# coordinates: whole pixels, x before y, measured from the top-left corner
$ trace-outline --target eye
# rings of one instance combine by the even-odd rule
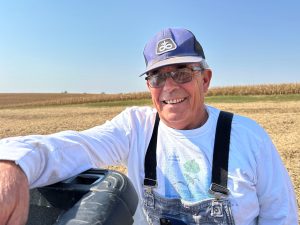
[[[188,72],[184,71],[178,71],[175,76],[174,78],[176,82],[181,83],[185,83],[191,81],[192,77],[192,74]]]
[[[149,81],[152,83],[150,84],[156,85],[160,83],[163,79],[163,76],[157,75],[151,75],[153,76],[149,76]]]
[[[187,76],[189,76],[189,74],[185,72],[181,71],[176,74],[176,78],[178,81],[182,81],[186,79]]]

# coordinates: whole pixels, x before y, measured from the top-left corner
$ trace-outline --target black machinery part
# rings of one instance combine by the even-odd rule
[[[133,224],[133,216],[136,210],[138,202],[138,196],[133,186],[128,177],[119,172],[99,169],[91,169],[76,176],[55,184],[39,188],[34,189],[30,191],[30,208],[28,221],[26,225],[121,225],[129,225]]]

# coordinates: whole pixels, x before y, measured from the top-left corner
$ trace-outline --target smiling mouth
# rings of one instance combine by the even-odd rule
[[[175,99],[167,100],[161,101],[165,104],[177,104],[182,102],[187,98],[181,98],[179,99]]]

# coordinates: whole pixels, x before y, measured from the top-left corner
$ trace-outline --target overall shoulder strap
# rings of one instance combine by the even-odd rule
[[[228,168],[229,152],[230,140],[231,126],[233,114],[229,112],[221,111],[218,118],[214,146],[212,176],[212,180],[210,190],[213,194],[218,193],[228,195],[229,192],[227,188]]]
[[[213,160],[212,179],[212,183],[210,189],[210,191],[214,193],[216,192],[224,194],[228,194],[227,183],[228,167],[229,151],[230,137],[231,125],[233,114],[228,112],[221,111],[218,119],[216,132],[215,139]],[[160,119],[158,113],[156,115],[155,122],[152,135],[146,152],[144,166],[145,173],[144,186],[156,186],[157,184],[156,168],[157,164],[156,157],[156,150],[158,127]]]
[[[156,186],[157,184],[156,168],[157,164],[156,157],[156,151],[157,139],[158,127],[160,119],[158,113],[156,115],[155,122],[152,135],[146,152],[144,166],[145,174],[144,185],[147,186]]]

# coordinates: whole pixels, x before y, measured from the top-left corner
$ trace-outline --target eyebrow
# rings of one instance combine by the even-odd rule
[[[188,66],[188,64],[180,64],[176,65],[171,65],[174,66],[174,69],[181,69],[189,67]],[[159,72],[159,68],[158,70],[155,70],[150,73],[155,73]]]
[[[189,68],[188,66],[191,64],[178,64],[176,65],[172,65],[176,68],[174,69],[178,69]],[[146,74],[148,75],[152,75],[158,73],[161,68],[156,70],[150,71]]]

